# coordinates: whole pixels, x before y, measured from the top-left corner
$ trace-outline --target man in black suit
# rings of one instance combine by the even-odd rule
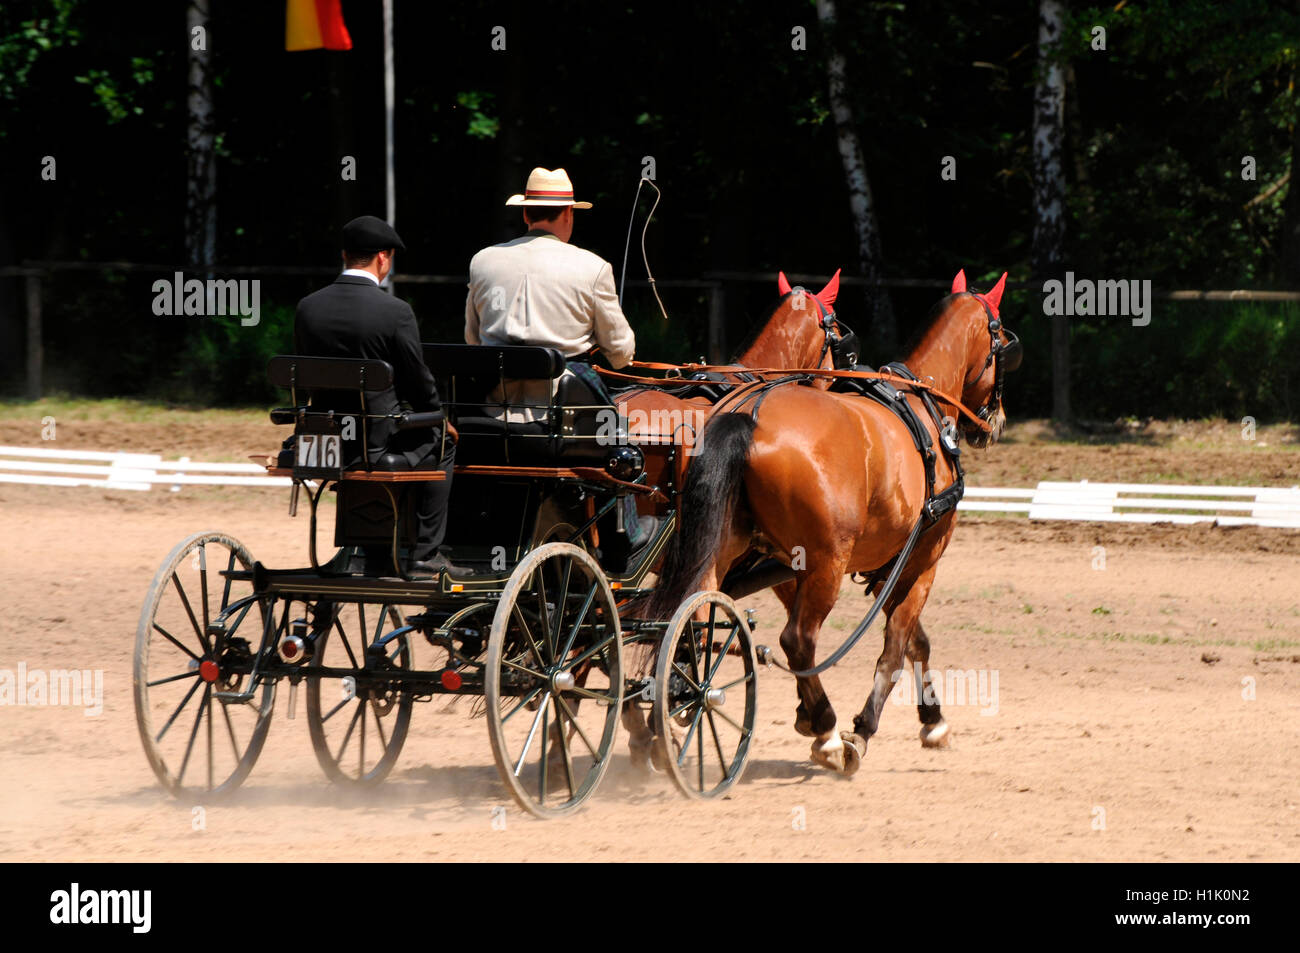
[[[362,216],[344,225],[342,236],[344,272],[330,285],[300,300],[295,317],[295,353],[310,356],[376,359],[387,361],[394,370],[394,387],[365,393],[369,414],[394,414],[405,405],[415,412],[438,412],[442,409],[433,376],[425,364],[416,320],[410,305],[379,288],[391,269],[395,251],[405,247],[398,235],[386,222],[373,216]],[[385,454],[399,454],[412,469],[439,469],[445,473],[444,481],[407,484],[416,495],[417,543],[413,553],[415,573],[463,572],[438,551],[444,538],[455,451],[454,434],[443,434],[446,426],[398,431],[392,420],[369,420],[368,425],[369,460],[376,462]],[[361,412],[355,392],[313,392],[311,402],[343,412]],[[373,571],[391,556],[367,551],[367,568]],[[360,462],[361,448],[358,441],[344,448],[352,463]]]

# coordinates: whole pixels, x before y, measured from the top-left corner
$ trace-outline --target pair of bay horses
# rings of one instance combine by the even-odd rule
[[[793,578],[774,587],[789,616],[779,639],[792,671],[811,669],[822,624],[836,602],[845,573],[873,574],[873,592],[881,592],[880,570],[898,554],[919,522],[929,494],[925,463],[906,424],[885,405],[856,394],[831,392],[835,319],[832,307],[838,288],[838,274],[815,296],[780,279],[781,300],[750,346],[737,357],[743,368],[816,368],[830,373],[768,389],[760,401],[711,404],[702,398],[680,398],[650,387],[622,394],[629,408],[652,412],[708,407],[710,415],[686,472],[676,530],[645,614],[665,618],[690,592],[718,589],[729,569],[760,552],[790,566],[801,553]],[[959,423],[955,426],[973,447],[986,447],[998,439],[1006,422],[1001,400],[1003,374],[1020,363],[1019,341],[1002,327],[999,310],[1006,274],[984,295],[967,289],[964,273],[959,271],[949,294],[932,309],[902,361]],[[955,505],[922,531],[883,607],[887,622],[871,691],[850,732],[837,731],[837,717],[818,675],[797,675],[796,731],[813,739],[812,760],[846,776],[856,772],[905,658],[928,686],[930,642],[919,620],[955,525]],[[923,747],[946,747],[950,734],[936,699],[917,693]],[[647,769],[655,744],[648,721],[629,703],[623,713],[634,760]],[[938,451],[941,436],[917,389],[908,397]],[[947,453],[935,452],[935,489],[952,484],[957,473]]]

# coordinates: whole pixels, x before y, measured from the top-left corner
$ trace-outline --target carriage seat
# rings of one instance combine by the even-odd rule
[[[555,348],[535,346],[508,346],[425,343],[424,359],[433,374],[449,416],[459,432],[458,463],[497,465],[570,465],[582,462],[604,462],[609,448],[596,439],[605,414],[616,414],[615,408],[596,394],[582,378],[565,374],[565,357]],[[506,382],[533,381],[540,385],[534,390],[551,395],[545,403],[503,404],[494,395],[504,394]]]
[[[294,435],[286,441],[277,458],[278,467],[292,468],[296,465],[294,442],[300,434],[340,433],[343,417],[353,417],[357,430],[352,439],[343,441],[346,470],[362,466],[362,447],[368,446],[368,431],[380,422],[388,422],[396,430],[437,427],[445,420],[442,412],[398,412],[390,414],[376,414],[372,405],[377,395],[393,386],[392,366],[383,360],[284,355],[276,355],[268,363],[268,377],[272,385],[290,390],[292,406],[273,409],[270,415],[272,423],[294,426]],[[402,453],[384,452],[370,456],[368,469],[391,472],[413,470]]]

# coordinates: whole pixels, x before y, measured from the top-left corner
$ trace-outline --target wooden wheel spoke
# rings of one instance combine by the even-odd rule
[[[359,707],[360,717],[359,744],[359,760],[358,777],[364,776],[365,772],[365,753],[366,731],[366,717],[367,707],[364,701]]]
[[[173,571],[171,577],[174,587],[180,598],[197,637],[204,648],[205,652],[211,652],[211,646],[207,640],[206,633],[199,625],[183,587],[175,571]]]
[[[538,567],[535,573],[537,585],[536,593],[538,602],[538,616],[542,633],[548,650],[553,653],[555,647],[551,639],[551,631],[550,614],[547,604],[545,579],[542,567]],[[553,654],[543,656],[539,654],[539,661],[543,664],[548,664],[554,661]]]
[[[558,660],[564,660],[572,649],[580,628],[594,600],[598,590],[598,584],[593,584],[588,591],[583,604],[571,628],[564,647],[557,657]]]
[[[754,672],[749,672],[743,676],[732,681],[722,686],[720,686],[721,690],[725,691],[737,685],[750,682],[754,679]]]
[[[571,692],[593,700],[611,702],[614,696],[609,694],[602,694],[586,688],[585,686],[576,685],[567,691]]]
[[[556,599],[556,611],[554,621],[554,632],[550,634],[550,643],[553,649],[558,646],[563,622],[567,607],[568,595],[573,565],[573,560],[566,560],[560,583],[560,590]],[[562,658],[558,654],[555,659]]]
[[[206,542],[200,542],[198,547],[202,613],[205,631],[210,621],[209,606],[209,597],[207,585]]]
[[[194,670],[154,680],[146,683],[147,687],[151,688],[159,685],[176,681],[188,678],[196,678],[199,674],[198,670]]]
[[[229,598],[233,580],[230,577],[229,573],[233,572],[236,558],[236,552],[231,548],[226,573],[228,574],[224,578],[224,582],[221,606],[222,613],[227,609],[229,602]]]
[[[529,702],[544,690],[545,682],[530,691],[527,695],[522,698],[519,703],[504,716],[501,718],[502,725],[521,709],[527,706]]]
[[[152,622],[152,628],[182,651],[196,661],[200,660],[199,656],[194,653],[186,646],[155,622]]]
[[[717,658],[708,674],[708,682],[711,683],[723,661],[725,660],[728,651],[735,640],[738,632],[738,627],[733,627],[730,635],[720,651]]]
[[[220,706],[232,746],[236,762],[237,764],[241,757],[239,747],[235,735],[232,722],[228,712],[228,706],[223,703]]]
[[[184,697],[181,702],[155,737],[155,742],[161,742],[162,738],[166,733],[197,690],[204,683],[197,680]]]
[[[566,661],[562,666],[562,671],[571,671],[577,666],[601,651],[618,637],[618,633],[614,633],[594,644],[572,659]]]
[[[693,717],[692,722],[683,740],[681,750],[678,756],[677,761],[679,768],[689,752],[690,743],[700,722],[705,707],[701,705]]]
[[[575,789],[573,776],[572,759],[568,743],[568,735],[562,716],[562,700],[558,695],[554,698],[556,712],[555,719],[562,755],[564,760],[565,778],[570,798],[575,797]],[[574,722],[575,729],[578,726]]]
[[[719,760],[723,780],[725,780],[728,774],[729,763],[723,751],[716,727],[713,717],[714,712],[710,709],[706,714],[709,725],[710,731]]]
[[[700,684],[693,678],[691,674],[685,671],[678,662],[673,662],[672,667],[688,684],[690,688],[697,692],[702,691]]]
[[[365,667],[358,662],[353,651],[345,631],[338,613],[336,612],[333,620],[333,624],[340,637],[341,642],[353,668],[358,669]]]
[[[577,720],[575,714],[561,696],[557,695],[556,699],[563,708],[575,730],[594,758],[598,761],[600,760],[600,755]]]
[[[514,774],[516,778],[520,775],[529,750],[536,734],[541,717],[551,694],[546,692],[546,697],[542,701],[534,718],[522,750],[514,768]]]
[[[549,761],[547,747],[549,736],[549,717],[550,707],[549,703],[545,702],[540,706],[539,712],[541,716],[541,748],[539,762],[539,799],[541,803],[545,804],[548,785],[548,773]]]
[[[357,710],[354,714],[349,724],[334,760],[340,764],[342,763],[343,755],[360,716],[365,707],[359,705]],[[348,701],[354,700],[350,698]]]
[[[740,732],[742,736],[742,740],[751,734],[751,730],[743,726],[737,722],[726,713],[719,708],[711,710],[711,714],[716,714]]]
[[[386,750],[388,746],[388,741],[383,729],[382,720],[378,707],[378,702],[373,699],[371,701],[373,719],[378,733],[384,748]]]
[[[205,691],[199,706],[177,779],[177,785],[181,786],[191,756],[193,747],[209,698],[209,692]]]

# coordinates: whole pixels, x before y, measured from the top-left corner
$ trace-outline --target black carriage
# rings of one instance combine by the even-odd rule
[[[456,563],[474,568],[473,575],[412,578],[405,570],[405,550],[414,540],[410,484],[443,477],[439,471],[410,470],[402,456],[366,454],[366,430],[379,419],[366,411],[366,394],[390,386],[392,369],[382,361],[280,356],[270,362],[272,382],[289,390],[290,406],[272,411],[273,422],[294,426],[294,436],[268,470],[293,479],[292,514],[304,493],[309,511],[308,567],[269,570],[238,541],[220,532],[195,533],[172,549],[153,580],[137,631],[134,682],[138,726],[148,759],[161,784],[172,793],[223,794],[241,785],[262,750],[279,690],[287,683],[290,717],[301,688],[314,751],[327,776],[343,785],[381,782],[397,763],[415,704],[451,694],[480,698],[501,779],[522,808],[542,817],[573,811],[590,795],[609,766],[624,705],[653,710],[658,763],[688,796],[715,797],[733,784],[744,769],[755,723],[756,663],[749,625],[732,600],[720,592],[694,594],[665,622],[638,618],[635,607],[675,527],[676,486],[684,466],[670,434],[630,451],[616,411],[566,370],[562,355],[548,348],[427,345],[425,356],[459,437],[447,535]],[[657,535],[636,554],[627,547],[622,500],[630,495],[661,516]],[[322,495],[336,492],[334,554],[318,556],[316,518]],[[504,404],[507,382],[532,381],[554,397],[543,406]],[[398,429],[437,426],[442,420],[423,413],[385,417]],[[629,672],[633,650],[656,661],[653,670]],[[344,412],[331,407],[327,395],[349,394]]]

